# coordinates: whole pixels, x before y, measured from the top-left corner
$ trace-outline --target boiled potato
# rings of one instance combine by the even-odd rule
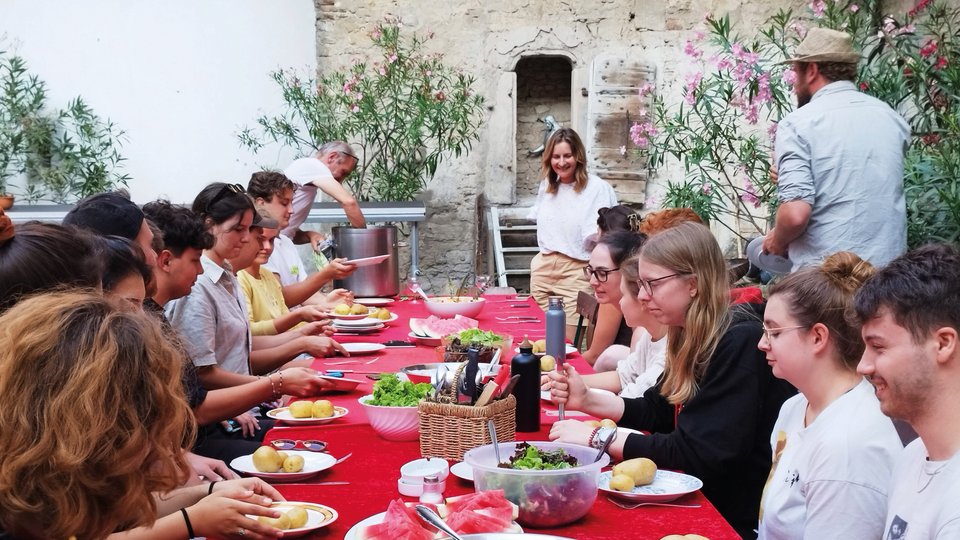
[[[284,460],[286,460],[289,455],[287,452],[282,451],[278,451],[277,453],[280,458]]]
[[[253,453],[252,458],[253,465],[259,472],[274,473],[279,471],[283,464],[283,460],[275,449],[269,446],[262,446]]]
[[[285,530],[291,528],[290,523],[290,519],[286,513],[282,513],[280,517],[276,518],[272,518],[265,516],[259,516],[258,521],[267,525],[272,526],[278,529]]]
[[[695,534],[686,534],[684,537],[685,540],[709,540],[708,538],[701,535]]]
[[[611,419],[605,418],[600,421],[600,427],[611,428],[616,428],[617,424]]]
[[[328,418],[334,415],[335,410],[333,404],[328,400],[318,400],[312,403],[312,416],[315,418]]]
[[[333,310],[334,314],[341,315],[349,315],[351,310],[351,306],[346,304],[339,304]]]
[[[614,474],[609,481],[609,485],[610,489],[625,492],[631,492],[635,486],[635,483],[632,477],[626,474]]]
[[[556,364],[556,360],[553,356],[549,355],[542,355],[540,362],[540,367],[541,371],[551,371],[555,369]]]
[[[361,315],[368,314],[369,308],[361,304],[353,304],[350,308],[349,313],[353,315]]]
[[[308,513],[304,508],[298,507],[294,507],[287,511],[286,515],[289,519],[289,528],[293,529],[305,526],[308,520]]]
[[[651,460],[647,458],[635,458],[618,463],[613,469],[613,475],[624,474],[628,475],[633,478],[636,486],[642,486],[647,485],[653,482],[657,469],[656,464]]]
[[[290,473],[294,473],[302,471],[304,466],[304,458],[299,455],[290,455],[283,461],[282,466],[284,472]]]
[[[386,320],[390,319],[392,315],[387,309],[383,308],[379,308],[372,313],[371,316],[378,319],[382,320]]]
[[[686,540],[686,538],[684,535],[672,534],[659,539],[662,540]]]
[[[535,354],[540,354],[545,353],[546,349],[546,339],[541,339],[533,342],[533,348],[532,352]]]
[[[309,401],[297,401],[290,404],[289,409],[291,415],[295,418],[310,418],[312,414],[313,403]]]

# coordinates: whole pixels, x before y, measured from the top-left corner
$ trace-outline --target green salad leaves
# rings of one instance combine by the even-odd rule
[[[503,337],[491,331],[485,331],[478,328],[470,328],[462,331],[456,334],[452,334],[451,337],[457,337],[463,345],[467,345],[472,343],[476,343],[487,346],[496,347],[502,345],[504,340]]]
[[[429,383],[413,383],[409,381],[401,381],[396,374],[383,373],[378,381],[373,385],[373,398],[367,402],[369,405],[382,406],[409,407],[415,406],[433,389]]]
[[[510,458],[509,464],[505,463],[498,465],[503,468],[507,468],[529,470],[548,470],[565,469],[577,466],[577,459],[569,455],[562,449],[558,449],[553,451],[541,450],[534,446],[526,443],[520,443],[516,446],[515,455]]]

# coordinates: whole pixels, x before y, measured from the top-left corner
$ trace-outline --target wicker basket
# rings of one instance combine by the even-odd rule
[[[425,457],[439,457],[450,460],[462,460],[465,452],[473,448],[491,443],[486,422],[492,418],[495,424],[498,440],[502,442],[515,440],[516,418],[515,414],[516,402],[515,397],[511,395],[483,407],[477,407],[456,404],[421,401],[419,405],[420,439],[421,455]]]

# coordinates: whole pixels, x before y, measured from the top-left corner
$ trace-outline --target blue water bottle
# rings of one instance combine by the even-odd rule
[[[565,359],[566,314],[565,314],[562,297],[558,296],[549,296],[548,309],[546,313],[546,354],[554,357],[556,361],[556,369],[562,372]],[[559,420],[564,420],[564,407],[562,403],[559,406]]]

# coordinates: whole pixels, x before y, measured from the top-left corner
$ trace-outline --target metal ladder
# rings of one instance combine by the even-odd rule
[[[534,238],[534,245],[522,242],[524,236],[529,236],[536,231],[536,225],[532,223],[503,223],[503,214],[500,207],[490,205],[488,224],[489,235],[495,268],[495,272],[498,276],[498,286],[503,287],[509,286],[508,281],[509,276],[530,276],[530,260],[539,250]],[[518,255],[526,262],[525,267],[518,264],[508,267],[508,262],[514,263]],[[509,245],[505,248],[505,243]]]

